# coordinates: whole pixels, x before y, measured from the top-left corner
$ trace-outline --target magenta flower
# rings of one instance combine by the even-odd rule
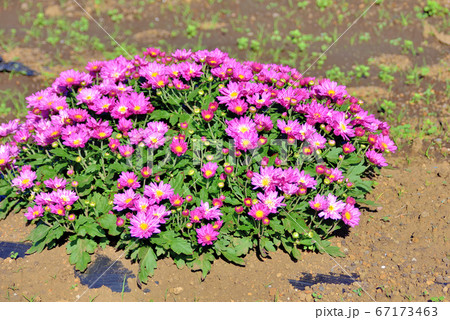
[[[343,96],[347,94],[347,91],[345,90],[346,86],[338,86],[337,83],[328,79],[324,79],[320,84],[315,87],[314,88],[316,94],[334,99],[339,99],[343,98]]]
[[[377,139],[374,145],[374,148],[383,152],[389,152],[396,153],[394,152],[398,149],[397,148],[392,140],[388,136],[381,134],[379,135],[378,135]]]
[[[256,132],[256,125],[254,121],[249,117],[245,116],[239,118],[235,118],[230,121],[226,120],[225,122],[226,122],[227,127],[225,131],[229,136],[235,139],[239,139],[239,136],[244,133],[247,132],[251,131]]]
[[[269,209],[269,213],[277,213],[277,208],[281,206],[286,206],[286,204],[281,202],[285,199],[284,198],[283,196],[278,197],[278,193],[275,191],[268,191],[263,194],[264,193],[258,193],[257,196],[260,201]]]
[[[151,199],[153,199],[159,204],[162,200],[167,199],[169,199],[174,193],[174,191],[170,184],[166,184],[162,181],[158,184],[154,183],[150,183],[150,185],[146,185],[144,188],[144,195],[145,195]]]
[[[341,217],[340,213],[341,213],[345,206],[345,203],[339,200],[336,199],[338,198],[330,193],[327,197],[327,206],[323,211],[318,214],[318,216],[327,219],[339,220]]]
[[[265,204],[261,203],[257,203],[250,208],[249,215],[251,216],[256,220],[262,220],[268,216],[270,212],[270,210]]]
[[[183,204],[184,200],[179,194],[175,194],[177,195],[172,195],[169,199],[170,202],[172,206],[176,207],[180,207]]]
[[[127,158],[131,157],[135,150],[134,149],[134,148],[128,145],[120,145],[118,148],[119,152],[123,157]]]
[[[137,196],[133,189],[128,189],[123,193],[119,194],[115,194],[114,197],[113,204],[115,205],[113,209],[117,211],[122,211],[126,209],[134,209],[134,202],[137,198]]]
[[[42,207],[42,206],[37,205],[39,206],[29,207],[28,206],[27,210],[24,215],[28,220],[32,220],[43,216],[44,210]]]
[[[50,208],[50,212],[57,215],[61,216],[65,216],[65,209],[63,205],[62,205],[56,204],[58,205],[51,205]]]
[[[332,125],[334,129],[334,134],[340,136],[344,139],[348,141],[350,137],[355,137],[355,132],[350,123],[351,123],[351,118],[346,119],[345,113],[341,112],[338,112],[333,115],[332,120],[333,120]]]
[[[156,149],[163,145],[164,145],[166,138],[164,137],[164,133],[158,132],[149,132],[144,140],[144,141],[148,148]]]
[[[84,133],[79,132],[75,132],[69,135],[70,136],[63,137],[63,144],[70,147],[75,148],[84,148],[89,139],[89,135],[87,135]]]
[[[52,192],[50,195],[51,198],[53,203],[60,204],[64,206],[69,205],[73,205],[78,199],[79,198],[75,192],[71,190],[63,190],[59,189],[57,190]]]
[[[259,137],[256,131],[247,131],[237,136],[239,137],[235,138],[236,148],[237,150],[241,150],[245,151],[257,148],[258,147]]]
[[[208,179],[214,176],[218,167],[217,163],[211,162],[207,162],[201,169],[203,176],[207,179]]]
[[[120,118],[122,119],[119,119],[117,127],[118,130],[124,133],[130,131],[133,127],[133,122],[130,120],[124,118]]]
[[[217,98],[221,104],[224,104],[240,98],[242,94],[241,95],[241,90],[239,84],[235,82],[229,82],[227,86],[223,88],[219,89],[221,96],[218,96]]]
[[[319,194],[317,194],[313,200],[309,201],[309,204],[312,209],[316,211],[321,211],[328,207],[328,202],[325,196],[323,196]]]
[[[151,237],[154,233],[158,233],[161,231],[158,229],[160,226],[159,219],[151,215],[145,213],[139,212],[131,217],[130,222],[131,225],[129,227],[131,236],[137,238],[147,238]]]
[[[199,208],[202,212],[203,210],[203,218],[207,219],[208,220],[217,220],[222,214],[218,206],[214,206],[211,208],[210,209],[209,204],[210,203],[201,201],[201,205]]]
[[[22,170],[22,171],[19,176],[13,179],[12,182],[12,186],[16,187],[23,191],[30,188],[34,186],[34,182],[37,178],[37,177],[36,173],[30,170]]]
[[[191,223],[199,223],[204,217],[204,209],[203,211],[200,207],[196,208],[189,213],[189,218]]]
[[[138,212],[140,212],[147,213],[151,205],[155,204],[155,200],[149,199],[149,198],[138,195],[135,199],[134,202],[134,209]]]
[[[328,179],[332,182],[337,181],[344,178],[342,172],[342,171],[337,168],[333,168],[328,176]]]
[[[211,224],[207,224],[205,225],[204,225],[200,228],[196,229],[198,241],[198,243],[202,245],[203,246],[208,245],[212,245],[213,241],[217,240],[217,236],[219,235],[219,232],[215,230]]]
[[[244,100],[240,99],[235,99],[237,100],[233,100],[227,103],[227,106],[228,110],[238,115],[243,115],[248,109],[248,105]]]
[[[342,146],[343,150],[344,153],[347,154],[351,153],[356,150],[354,146],[349,142],[347,143]]]
[[[180,156],[186,153],[188,145],[187,144],[184,140],[179,138],[180,137],[174,137],[170,146],[171,151],[175,153],[178,156]]]
[[[346,204],[344,208],[341,213],[343,222],[351,227],[356,227],[359,223],[361,213],[360,212],[357,208],[350,204]]]
[[[265,190],[269,190],[273,191],[275,187],[276,183],[276,178],[280,172],[281,171],[277,168],[272,167],[274,166],[265,167],[261,166],[260,169],[260,173],[254,173],[252,178],[251,179],[252,184],[256,187],[253,189],[262,188]]]
[[[149,209],[147,213],[147,214],[152,216],[157,219],[158,219],[159,223],[166,223],[165,217],[166,218],[169,214],[170,216],[170,211],[168,211],[164,205],[159,206],[157,205],[152,205]]]
[[[44,183],[47,188],[54,189],[65,189],[67,182],[65,179],[61,179],[61,178],[56,177],[53,179],[49,179],[45,181],[44,182]]]
[[[388,166],[388,165],[385,159],[382,154],[378,153],[377,152],[373,150],[368,150],[365,155],[370,162],[380,167]]]
[[[122,187],[127,187],[131,188],[135,190],[139,188],[140,187],[140,183],[138,182],[138,178],[136,174],[133,172],[122,172],[118,180],[118,182],[121,186]]]

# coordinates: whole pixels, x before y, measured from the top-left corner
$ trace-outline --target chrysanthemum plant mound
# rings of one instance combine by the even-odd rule
[[[27,98],[29,111],[25,121],[14,120],[0,126],[0,195],[7,196],[0,202],[1,216],[24,209],[25,217],[37,226],[29,237],[33,244],[29,254],[66,242],[70,261],[79,270],[85,270],[96,247],[110,245],[126,251],[128,257],[140,263],[139,279],[143,282],[152,274],[160,258],[171,257],[179,268],[187,266],[206,275],[215,259],[220,258],[239,265],[244,265],[243,256],[253,249],[263,258],[280,247],[295,259],[299,259],[301,250],[313,250],[341,256],[341,252],[326,240],[339,228],[357,226],[360,218],[358,203],[368,203],[364,197],[371,189],[372,181],[365,178],[387,164],[382,154],[397,149],[389,136],[389,126],[363,109],[363,102],[347,94],[346,89],[327,79],[307,78],[291,67],[247,61],[240,63],[219,50],[194,52],[179,49],[169,55],[151,47],[131,61],[123,57],[110,61],[95,61],[87,64],[87,72],[63,71],[50,87]]]

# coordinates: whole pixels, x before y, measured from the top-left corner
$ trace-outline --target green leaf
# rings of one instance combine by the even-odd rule
[[[107,230],[109,235],[115,236],[120,234],[120,232],[116,224],[117,218],[114,214],[105,213],[98,220],[99,223],[101,227]]]
[[[214,256],[213,255],[209,253],[205,253],[197,258],[193,261],[193,270],[201,270],[202,272],[202,279],[205,279],[211,268],[211,262],[209,262],[214,260]]]
[[[293,248],[292,246],[291,256],[296,260],[301,260],[301,252],[294,246]]]
[[[178,114],[171,114],[169,119],[169,123],[173,126],[178,123],[179,117],[178,119]]]
[[[236,255],[239,256],[246,255],[253,246],[253,244],[250,238],[249,237],[245,237],[243,238],[237,238],[233,240],[234,244],[234,248],[236,252]]]
[[[139,257],[143,256],[140,259],[140,269],[138,275],[141,282],[146,283],[147,283],[148,279],[148,275],[153,276],[154,272],[154,271],[157,267],[157,258],[152,248],[150,247],[142,247],[139,251]]]
[[[75,264],[76,269],[82,272],[86,270],[87,266],[91,260],[90,254],[94,253],[97,246],[96,242],[90,239],[81,238],[77,238],[67,244],[67,253],[70,254],[69,262],[72,264]]]
[[[79,183],[78,188],[81,189],[86,186],[90,184],[91,184],[92,180],[93,180],[93,176],[91,175],[80,175],[76,177],[76,178],[78,182]]]
[[[342,152],[342,148],[333,147],[325,156],[325,158],[329,161],[333,163],[335,163],[338,161],[339,157],[339,156]]]
[[[101,167],[99,164],[92,164],[90,165],[89,165],[85,171],[85,173],[90,173],[98,171],[102,168]]]
[[[222,252],[221,253],[224,258],[230,262],[243,266],[245,266],[245,263],[243,259],[238,257],[236,253],[234,253],[230,250]]]
[[[75,158],[72,156],[63,149],[61,148],[57,148],[55,149],[51,149],[50,151],[53,155],[67,159],[73,160],[71,159]]]
[[[108,203],[108,199],[104,196],[98,193],[95,193],[91,200],[92,201],[96,203],[95,210],[97,214],[101,214],[108,213],[111,208],[111,207]]]
[[[46,180],[52,178],[53,178],[57,175],[57,171],[55,170],[53,166],[47,165],[49,166],[42,166],[37,169],[36,174],[41,180]]]
[[[267,238],[261,238],[260,242],[263,247],[267,250],[273,252],[277,251],[276,250],[276,248],[274,246],[272,241],[271,241]]]
[[[352,166],[348,169],[346,173],[346,177],[351,181],[353,181],[361,176],[361,174],[368,168],[361,163],[360,164],[356,166]]]
[[[178,254],[191,255],[193,254],[193,250],[190,244],[187,240],[180,238],[176,238],[171,242],[170,246],[173,251]]]

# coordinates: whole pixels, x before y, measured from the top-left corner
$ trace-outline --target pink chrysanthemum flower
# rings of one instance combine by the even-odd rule
[[[43,216],[44,210],[42,206],[35,206],[33,207],[28,207],[27,210],[24,215],[28,220],[32,220]]]
[[[336,199],[338,198],[330,193],[327,197],[327,206],[323,211],[318,214],[318,216],[327,219],[339,220],[341,217],[340,213],[341,213],[345,206],[345,203],[339,200]]]
[[[250,118],[246,116],[238,118],[235,118],[230,121],[226,120],[225,122],[226,122],[227,127],[225,131],[229,136],[235,139],[238,139],[240,135],[244,133],[249,131],[253,131],[256,132],[256,125],[254,121]]]
[[[145,139],[144,138],[144,142],[149,148],[156,149],[165,144],[166,139],[164,135],[164,133],[158,132],[148,132]],[[146,132],[148,130],[147,128]]]
[[[109,144],[108,144],[111,150],[113,151],[117,150],[120,145],[120,141],[117,139],[110,139],[110,140]]]
[[[313,150],[324,149],[326,145],[327,140],[321,135],[319,133],[315,132],[306,139],[312,149]]]
[[[175,153],[178,156],[180,156],[186,153],[188,145],[187,144],[185,141],[176,137],[174,137],[170,146],[171,151]]]
[[[226,87],[219,89],[221,96],[218,96],[217,98],[221,104],[224,104],[240,98],[242,94],[241,93],[241,89],[238,83],[232,82],[230,82]]]
[[[158,229],[160,226],[159,219],[151,215],[145,213],[139,212],[130,219],[130,225],[129,227],[131,236],[137,238],[147,238],[151,237],[154,233],[158,233],[161,231]]]
[[[315,86],[314,90],[315,90],[316,94],[334,99],[342,99],[344,95],[346,95],[347,94],[346,87],[340,85],[338,86],[337,82],[331,81],[328,79],[324,79],[319,85]]]
[[[109,138],[112,134],[113,133],[113,129],[111,127],[107,126],[100,126],[93,131],[92,136],[93,138],[98,139],[100,140]]]
[[[150,199],[146,197],[141,196],[137,196],[134,201],[134,209],[138,212],[147,213],[151,205],[152,205],[156,202],[152,199]]]
[[[260,173],[254,173],[252,179],[251,178],[251,183],[255,186],[254,189],[261,188],[262,188],[267,191],[268,190],[272,191],[275,189],[276,183],[276,179],[280,172],[280,170],[271,166],[267,167],[260,167]]]
[[[302,185],[306,187],[306,188],[310,188],[315,189],[316,185],[317,185],[317,181],[303,170],[300,173],[297,183]]]
[[[118,148],[119,152],[124,158],[128,158],[131,157],[135,150],[134,149],[134,148],[128,145],[121,145]]]
[[[257,148],[258,147],[259,137],[256,131],[248,131],[244,133],[243,133],[237,138],[235,138],[236,145],[236,149],[245,151]]]
[[[215,230],[211,224],[207,224],[205,225],[204,225],[200,228],[196,229],[198,241],[198,243],[202,245],[203,246],[208,245],[212,245],[213,241],[217,240],[217,236],[219,235],[219,232]]]
[[[392,140],[388,136],[381,134],[377,137],[376,143],[374,144],[374,148],[383,152],[390,152],[395,153],[397,149],[397,148]]]
[[[91,136],[84,134],[86,133],[79,132],[75,132],[67,136],[63,137],[63,144],[70,147],[77,148],[84,148],[90,137]]]
[[[343,139],[348,140],[350,138],[355,136],[355,132],[350,123],[351,123],[351,118],[346,119],[345,113],[339,112],[337,112],[333,115],[332,120],[332,125],[334,129],[334,134],[337,135],[342,136]]]
[[[128,189],[123,193],[119,194],[115,194],[114,197],[113,204],[115,205],[113,209],[117,211],[122,211],[126,209],[134,209],[134,202],[137,198],[137,196],[133,189]]]
[[[351,153],[356,150],[354,146],[350,143],[349,142],[347,143],[342,146],[343,150],[343,153],[347,154]]]
[[[158,184],[151,182],[150,185],[146,185],[144,188],[144,195],[145,195],[150,198],[155,200],[158,204],[163,200],[170,198],[174,193],[174,191],[170,184],[166,184],[162,181]]]
[[[388,166],[388,165],[385,159],[382,154],[378,153],[377,152],[373,150],[368,150],[365,155],[370,162],[380,167]]]
[[[175,194],[177,195],[172,195],[169,199],[170,202],[172,206],[176,207],[180,207],[183,204],[184,200],[179,194]]]
[[[118,183],[123,187],[127,187],[131,188],[135,190],[139,188],[140,186],[137,175],[133,172],[122,172],[118,180]]]
[[[213,206],[211,209],[209,206],[209,204],[210,203],[201,201],[201,206],[198,208],[203,211],[203,218],[207,219],[208,220],[217,220],[222,214],[220,210],[217,206]]]
[[[36,173],[30,170],[23,170],[18,177],[14,178],[12,181],[12,186],[16,187],[23,191],[30,188],[34,186],[34,181],[37,177]]]
[[[66,180],[61,178],[56,177],[53,179],[49,179],[45,181],[44,182],[44,183],[47,188],[54,189],[65,189],[67,182]]]
[[[53,203],[53,198],[51,194],[49,193],[42,192],[38,194],[37,194],[35,199],[35,203],[38,205],[43,206],[49,205]]]
[[[217,163],[211,162],[207,162],[201,169],[203,176],[207,179],[208,179],[214,176],[218,167]]]
[[[317,194],[314,198],[314,199],[308,202],[311,208],[316,211],[322,211],[329,206],[325,196],[323,196],[319,194]]]
[[[243,115],[248,109],[248,105],[244,100],[240,99],[235,99],[237,100],[233,100],[227,103],[227,106],[228,110],[238,115]]]
[[[196,208],[189,213],[189,218],[191,223],[199,223],[204,217],[204,210],[203,210],[200,208]]]
[[[124,118],[120,118],[118,122],[117,129],[123,133],[127,132],[133,128],[133,122],[130,120]]]
[[[91,104],[96,100],[102,97],[101,93],[96,89],[92,88],[83,88],[77,96],[77,101],[78,99],[77,105],[84,103],[89,104]]]
[[[68,109],[67,112],[69,116],[69,118],[75,122],[81,123],[86,121],[89,115],[87,111],[88,110],[80,109]]]
[[[275,213],[277,212],[277,208],[281,206],[285,206],[287,205],[281,202],[285,199],[284,198],[283,196],[278,197],[278,193],[275,191],[268,191],[265,193],[258,193],[257,196],[261,203],[265,204],[268,209],[269,209],[269,213]]]
[[[147,125],[148,129],[153,132],[156,132],[164,134],[169,130],[169,128],[167,124],[163,122],[159,121],[154,121],[156,122],[149,122]]]
[[[342,171],[337,168],[333,168],[328,176],[328,179],[332,182],[337,181],[344,178],[342,172]]]
[[[170,211],[168,211],[164,205],[159,206],[157,205],[152,205],[149,209],[147,213],[147,214],[152,216],[158,220],[160,224],[166,223],[165,217],[166,218],[169,214],[170,216]]]
[[[52,199],[53,203],[55,203],[60,204],[64,206],[69,205],[73,205],[78,199],[79,198],[74,191],[70,190],[63,190],[59,189],[57,190],[52,192],[50,195]]]
[[[261,109],[262,107],[269,106],[272,104],[271,97],[271,93],[269,92],[264,92],[262,93],[257,93],[248,98],[248,102],[253,105],[258,109]]]
[[[251,216],[256,220],[262,220],[268,216],[270,212],[269,208],[264,204],[262,203],[257,203],[250,208],[249,215]]]
[[[50,212],[57,215],[61,216],[65,216],[65,207],[62,205],[56,204],[58,205],[51,205],[50,208]]]
[[[361,213],[360,212],[357,208],[350,204],[346,204],[344,208],[341,213],[343,222],[351,227],[356,227],[359,223]]]

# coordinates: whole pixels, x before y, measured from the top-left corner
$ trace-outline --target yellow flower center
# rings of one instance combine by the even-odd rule
[[[156,83],[160,86],[163,86],[164,85],[164,81],[161,80]]]
[[[315,209],[316,208],[318,208],[322,205],[318,202],[314,204]]]
[[[205,238],[208,242],[209,241],[211,240],[211,236],[210,235],[206,235]]]
[[[236,98],[238,95],[238,93],[236,92],[232,92],[230,95],[231,98]]]
[[[22,181],[23,186],[24,185],[30,182],[30,179],[25,179],[23,180]]]
[[[212,171],[210,170],[206,170],[205,173],[206,176],[211,176],[212,175]]]
[[[2,165],[7,161],[5,159],[0,159],[0,165]]]
[[[328,94],[331,96],[335,95],[335,91],[334,90],[330,90],[329,89]]]
[[[125,200],[126,205],[127,204],[129,203],[134,199],[131,198],[129,198]]]
[[[156,144],[158,141],[156,138],[154,138],[150,141],[152,141],[152,143]]]
[[[157,198],[158,197],[162,197],[164,194],[164,192],[160,190],[157,190],[156,193]]]
[[[134,107],[134,110],[137,111],[141,110],[141,107],[137,105],[137,106]]]
[[[118,109],[119,112],[121,113],[125,113],[127,110],[128,109],[124,106],[120,106]]]
[[[131,178],[127,180],[128,185],[129,184],[133,184],[134,183],[134,179],[131,179]]]
[[[269,186],[270,184],[270,179],[268,178],[263,178],[261,182],[261,184],[265,187]]]
[[[39,210],[38,212],[37,210],[33,212],[34,217],[35,216],[38,216],[39,214]]]
[[[341,123],[340,126],[343,131],[345,131],[347,128],[345,124]]]
[[[292,131],[292,128],[288,126],[286,127],[285,128],[285,132],[288,133]]]
[[[152,71],[151,76],[154,77],[158,76],[158,73],[157,72],[153,72]]]
[[[66,82],[70,83],[74,81],[74,79],[70,77],[66,79]]]
[[[141,223],[139,226],[140,229],[144,231],[148,229],[148,225],[145,223]]]
[[[106,133],[104,132],[100,132],[99,134],[100,138],[101,136],[102,138],[106,136]]]
[[[335,209],[333,205],[331,205],[328,207],[328,211],[334,211]]]
[[[241,106],[237,106],[236,109],[237,112],[242,112],[243,108]]]
[[[73,143],[75,145],[79,145],[80,144],[80,140],[76,139],[78,140],[74,140]]]
[[[349,211],[347,211],[347,213],[346,211],[344,215],[346,219],[346,220],[350,220],[351,219],[351,215]]]
[[[244,126],[243,126],[239,128],[239,131],[242,133],[244,133],[248,131],[248,128]]]
[[[180,146],[176,146],[178,147],[175,147],[176,152],[181,153],[183,150],[184,149]]]
[[[262,218],[264,216],[264,212],[262,210],[258,210],[255,212],[255,216],[258,218]]]
[[[242,145],[245,147],[247,147],[250,143],[251,142],[247,139],[245,139],[242,141]]]

